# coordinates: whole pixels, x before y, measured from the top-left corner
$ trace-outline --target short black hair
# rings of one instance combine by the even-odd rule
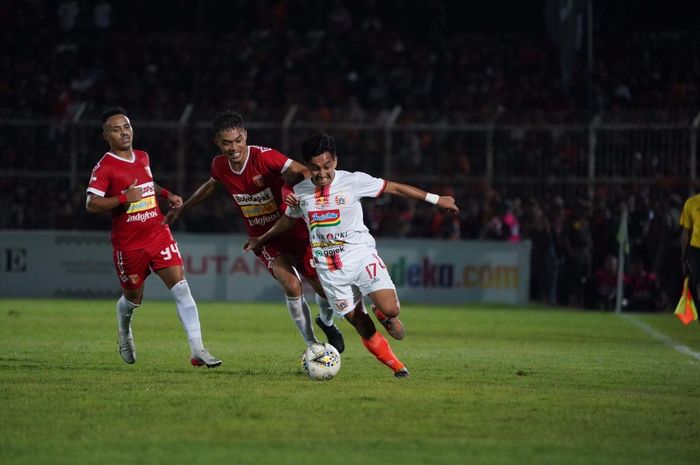
[[[329,152],[334,157],[336,157],[336,146],[334,137],[326,133],[320,133],[309,137],[303,141],[301,151],[304,162],[308,164],[312,158],[325,152]]]
[[[223,131],[229,129],[233,129],[237,128],[242,130],[245,129],[243,118],[241,114],[235,111],[231,110],[224,110],[217,115],[214,120],[213,125],[214,134],[218,134]]]
[[[107,109],[102,112],[101,116],[101,120],[103,124],[112,116],[121,114],[127,117],[128,117],[128,115],[126,111],[123,107],[112,107]]]

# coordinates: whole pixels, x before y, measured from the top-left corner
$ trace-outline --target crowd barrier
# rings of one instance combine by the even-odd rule
[[[388,268],[403,302],[438,303],[488,302],[493,303],[526,304],[529,297],[530,267],[530,242],[510,243],[487,241],[451,241],[408,239],[379,239],[377,244],[380,255]],[[108,232],[18,231],[0,231],[0,297],[82,298],[119,297],[120,291],[112,260],[112,251]],[[175,235],[184,261],[187,279],[197,301],[275,301],[282,298],[282,292],[265,267],[252,253],[244,254],[241,247],[246,238],[242,235],[191,234],[182,233]],[[170,299],[170,294],[157,277],[151,276],[147,281],[145,295],[147,299]]]

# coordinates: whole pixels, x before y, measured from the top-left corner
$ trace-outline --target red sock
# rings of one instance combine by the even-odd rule
[[[395,356],[387,340],[378,331],[373,336],[368,339],[361,339],[364,346],[381,362],[389,367],[395,372],[405,367],[403,363]]]

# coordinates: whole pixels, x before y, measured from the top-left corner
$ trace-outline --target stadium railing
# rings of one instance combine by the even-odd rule
[[[328,131],[336,136],[343,169],[367,171],[372,174],[433,189],[450,185],[458,196],[493,188],[510,196],[549,194],[592,198],[599,189],[631,185],[652,189],[674,189],[689,193],[694,190],[697,177],[698,134],[700,130],[700,112],[689,120],[673,122],[608,122],[600,115],[587,124],[532,124],[527,122],[499,124],[497,117],[481,124],[399,123],[400,106],[388,111],[382,120],[370,122],[338,122],[322,123],[298,120],[293,106],[282,121],[247,121],[249,144],[275,147],[295,158],[302,139],[316,131]],[[84,116],[84,106],[78,105],[71,118],[67,120],[0,118],[0,128],[5,135],[0,143],[0,182],[4,187],[2,196],[7,199],[14,189],[41,189],[48,179],[66,189],[82,191],[93,166],[106,149],[98,119]],[[172,186],[185,196],[208,176],[210,158],[216,153],[209,122],[192,120],[193,109],[189,104],[178,118],[170,121],[134,120],[135,145],[150,152],[154,171],[162,184]],[[0,219],[0,227],[13,228],[12,219]]]

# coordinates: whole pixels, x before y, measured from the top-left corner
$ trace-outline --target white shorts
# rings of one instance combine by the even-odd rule
[[[345,315],[354,309],[358,302],[362,301],[363,296],[382,289],[396,289],[386,266],[374,249],[372,251],[355,260],[339,269],[332,271],[317,268],[318,275],[329,302],[335,312],[341,315]]]

